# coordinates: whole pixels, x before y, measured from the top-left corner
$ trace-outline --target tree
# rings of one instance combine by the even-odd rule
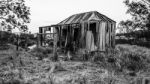
[[[25,4],[25,1],[23,0],[1,0],[0,3],[0,22],[1,28],[3,28],[7,30],[7,31],[11,31],[13,29],[17,28],[22,31],[24,32],[28,30],[27,26],[28,25],[26,24],[30,22],[30,18],[29,17],[30,13],[29,6],[28,8]]]
[[[125,4],[128,8],[126,13],[131,15],[132,17],[132,19],[131,20],[121,21],[119,25],[123,26],[123,28],[126,28],[127,32],[129,32],[137,30],[150,30],[150,5],[149,7],[150,3],[150,0],[143,0],[139,1],[135,0],[137,1],[133,0],[131,1],[129,0],[125,0],[124,2]]]

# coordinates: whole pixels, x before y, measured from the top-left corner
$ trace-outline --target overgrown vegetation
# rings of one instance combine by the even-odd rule
[[[53,49],[51,48],[37,47],[33,49],[30,51],[31,54],[36,57],[40,60],[42,60],[44,58],[51,57],[49,56],[53,54]]]
[[[30,46],[37,43],[37,38],[33,36],[35,35],[31,34],[21,33],[20,36],[17,36],[16,34],[3,31],[0,31],[0,38],[1,42],[0,40],[0,45],[5,45],[10,44],[17,45],[17,43],[19,43],[19,47],[26,48],[28,46]]]
[[[7,84],[10,80],[8,79],[12,77],[11,81],[14,82],[18,80],[21,82],[17,84],[26,83],[33,84],[38,82],[40,84],[44,83],[47,84],[76,84],[80,84],[103,83],[112,83],[119,84],[123,82],[126,84],[131,84],[128,82],[130,82],[129,78],[132,77],[138,77],[144,73],[149,73],[150,69],[150,60],[149,56],[150,54],[150,50],[146,48],[142,48],[137,46],[123,45],[117,45],[115,50],[109,50],[108,53],[90,53],[85,55],[79,56],[74,55],[72,60],[58,60],[57,62],[53,61],[53,57],[52,50],[51,48],[44,48],[42,47],[36,48],[28,52],[22,51],[17,51],[13,50],[16,48],[12,48],[6,51],[0,52],[1,57],[0,58],[0,67],[1,65],[0,72],[2,74],[10,74],[12,73],[14,75],[6,75],[6,77],[1,75],[0,80],[4,80],[3,81],[7,80],[9,81],[5,83]],[[61,56],[67,57],[67,54],[65,55],[58,54],[58,57],[63,57]],[[128,76],[128,79],[126,79],[126,76]],[[1,60],[5,60],[6,61],[1,61]],[[72,55],[71,52],[70,55]]]

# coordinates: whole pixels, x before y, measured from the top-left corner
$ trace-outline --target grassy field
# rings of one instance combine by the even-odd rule
[[[53,57],[51,53],[52,53],[51,49],[39,48],[41,49],[35,49],[27,52],[22,49],[23,50],[17,51],[15,50],[15,46],[11,45],[9,49],[0,51],[0,84],[9,84],[11,80],[11,84],[134,84],[134,81],[135,83],[137,77],[149,76],[148,74],[150,71],[149,67],[150,59],[150,49],[133,45],[123,44],[124,45],[119,44],[121,45],[116,45],[116,48],[113,53],[109,53],[97,54],[93,55],[90,61],[82,61],[82,57],[80,57],[80,61],[73,61],[69,60],[65,61],[61,60],[55,62],[50,59]]]

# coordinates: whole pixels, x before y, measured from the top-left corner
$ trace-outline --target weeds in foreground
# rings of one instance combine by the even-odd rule
[[[93,55],[92,60],[93,62],[97,63],[101,66],[102,64],[102,67],[112,72],[112,73],[116,73],[121,72],[122,74],[126,74],[132,76],[137,76],[138,73],[147,70],[149,63],[150,59],[149,61],[149,56],[145,55],[143,51],[141,50],[137,50],[140,52],[134,52],[129,49],[125,48],[118,46],[120,47],[118,47],[112,51],[110,53],[109,51],[106,53],[97,53]]]
[[[37,48],[37,47],[30,51],[31,54],[36,57],[40,60],[44,59],[42,58],[47,58],[49,55],[50,54],[54,51],[52,50],[54,49],[50,48],[39,47]]]

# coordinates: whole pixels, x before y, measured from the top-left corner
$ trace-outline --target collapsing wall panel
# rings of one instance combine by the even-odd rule
[[[115,27],[116,24],[113,24],[113,32],[112,30],[113,34],[113,49],[115,46],[115,32],[116,28],[115,30],[116,25]]]
[[[109,39],[108,37],[109,41],[109,47],[111,47],[111,23],[109,23]]]
[[[89,49],[90,52],[91,50],[98,51],[105,51],[109,48],[113,48],[113,47],[115,44],[115,28],[116,22],[112,20],[104,15],[99,13],[96,11],[90,11],[92,12],[87,12],[83,13],[75,14],[71,16],[57,24],[51,26],[57,27],[61,26],[58,31],[60,30],[61,34],[60,32],[59,38],[60,37],[58,42],[60,42],[60,46],[62,44],[65,44],[65,42],[71,42],[71,45],[75,46],[76,50],[78,48],[82,48],[82,49],[86,48],[88,50]],[[67,35],[67,39],[65,39],[66,37]],[[88,46],[88,49],[87,48],[87,44]],[[96,27],[96,29],[92,29],[95,28]],[[95,25],[96,22],[96,26]],[[63,37],[63,41],[62,39]],[[62,43],[61,42],[62,40]],[[94,49],[91,49],[92,48]]]
[[[85,36],[85,24],[83,23],[81,23],[81,40],[80,38],[81,45],[82,49],[83,48],[85,43],[85,38],[84,40]]]
[[[38,46],[47,46],[48,42],[47,44],[47,39],[53,39],[53,35],[52,30],[54,30],[50,27],[52,26],[47,26],[43,27],[39,27],[38,40]]]
[[[99,46],[98,47],[100,48],[97,48],[101,51],[105,51],[105,34],[106,22],[100,22],[99,26],[100,24],[99,29]]]
[[[106,39],[105,43],[106,41],[106,47],[109,47],[109,23],[107,23],[106,30],[105,29],[106,33],[105,34],[106,36],[105,41]]]

